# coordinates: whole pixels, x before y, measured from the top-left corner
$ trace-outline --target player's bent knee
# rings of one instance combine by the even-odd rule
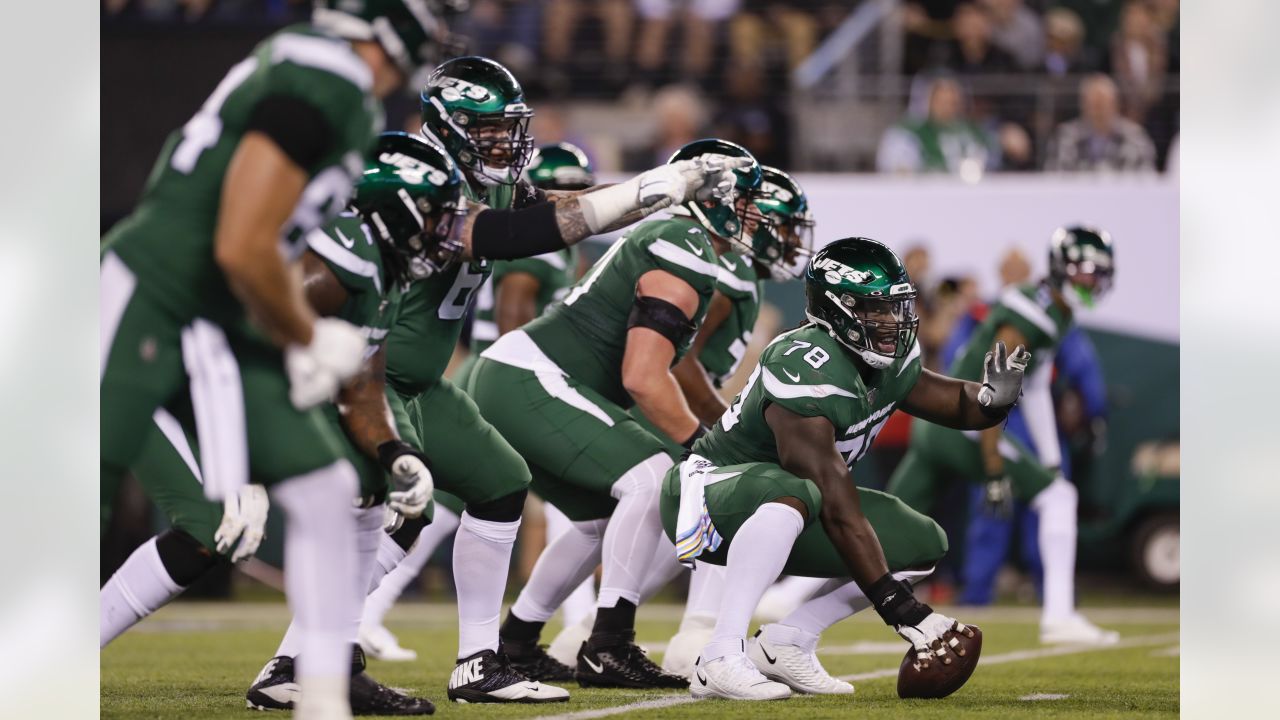
[[[672,467],[673,462],[669,455],[661,452],[646,459],[629,470],[613,483],[610,494],[613,498],[620,499],[626,495],[639,494],[650,495],[656,500],[661,491],[662,482],[666,472]]]
[[[804,501],[799,498],[791,496],[783,496],[785,497],[775,498],[769,502],[779,504],[792,508],[797,511],[805,524],[809,523],[809,513],[808,506]]]
[[[498,498],[481,503],[469,503],[466,507],[466,513],[475,519],[493,522],[514,522],[520,520],[528,491],[526,487]]]
[[[171,528],[161,533],[156,539],[157,552],[165,569],[176,584],[186,587],[209,571],[219,563],[220,557],[212,548],[207,547],[191,535],[181,529]]]

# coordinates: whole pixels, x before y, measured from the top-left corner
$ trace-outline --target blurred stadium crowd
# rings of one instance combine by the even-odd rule
[[[988,171],[1147,172],[1177,168],[1179,52],[1178,0],[566,0],[449,0],[445,6],[471,6],[452,26],[467,41],[466,52],[490,56],[506,64],[521,79],[540,117],[533,130],[540,143],[571,139],[586,147],[601,171],[639,170],[665,160],[673,148],[709,134],[740,142],[765,163],[798,171],[875,171],[895,173],[952,173],[974,181]],[[103,24],[280,25],[305,18],[311,4],[305,0],[103,0]],[[413,122],[412,98],[388,106],[392,122]]]

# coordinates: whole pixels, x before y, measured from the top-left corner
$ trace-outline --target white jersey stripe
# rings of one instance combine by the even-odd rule
[[[189,385],[195,418],[198,444],[202,451],[201,464],[205,495],[208,499],[218,501],[231,496],[249,482],[249,466],[243,386],[237,361],[221,328],[207,320],[197,319],[182,331],[183,360],[190,380]]]
[[[545,391],[554,398],[594,417],[611,428],[615,423],[602,408],[568,385],[567,376],[561,368],[539,348],[523,330],[516,329],[502,336],[492,345],[482,353],[481,357],[533,372]]]
[[[1055,324],[1045,311],[1015,287],[1010,287],[1000,296],[1000,302],[1038,327],[1052,339],[1056,339],[1057,333]]]
[[[153,420],[173,448],[198,482],[204,483],[200,469],[186,435],[177,419],[164,408],[158,408],[153,414]]]
[[[277,37],[272,43],[272,63],[285,61],[326,71],[343,78],[355,85],[363,92],[369,92],[372,87],[372,71],[350,48],[346,43],[334,39],[291,34],[285,34]]]
[[[719,275],[720,267],[716,264],[700,258],[691,251],[679,247],[665,240],[658,240],[649,244],[647,248],[650,253],[669,262],[694,271],[700,274],[715,278]]]
[[[776,378],[767,368],[763,368],[762,378],[766,392],[774,397],[781,399],[790,399],[803,397],[822,398],[834,396],[857,398],[857,395],[837,386],[829,384],[792,384],[786,383]]]
[[[120,322],[136,288],[137,278],[114,252],[107,252],[103,257],[100,268],[100,383],[103,376]]]
[[[738,277],[726,269],[718,269],[717,276],[717,281],[736,291],[750,294],[753,299],[756,297],[757,289],[756,283]]]
[[[308,233],[306,237],[307,245],[315,252],[336,265],[349,272],[372,280],[378,293],[382,294],[381,278],[377,265],[371,261],[365,260],[349,250],[343,247],[320,229],[314,229]]]

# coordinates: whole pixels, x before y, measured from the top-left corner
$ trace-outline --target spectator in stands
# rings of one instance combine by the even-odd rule
[[[951,20],[955,7],[955,0],[911,0],[901,5],[899,20],[904,32],[903,45],[903,75],[913,75],[938,63],[940,50],[943,55],[951,38]]]
[[[469,53],[493,58],[505,65],[518,77],[528,77],[533,70],[540,37],[540,20],[541,4],[535,0],[473,0],[468,13],[457,22],[459,33],[469,39]]]
[[[652,113],[656,122],[652,142],[642,152],[631,156],[626,164],[629,169],[650,167],[666,163],[675,150],[692,141],[705,136],[708,112],[697,89],[684,85],[669,85],[657,90],[651,102]]]
[[[634,12],[630,0],[547,0],[544,12],[543,58],[547,65],[543,70],[552,89],[558,93],[568,91],[567,67],[573,56],[575,37],[581,20],[595,16],[603,29],[603,52],[605,61],[600,78],[606,88],[615,91],[620,90],[625,77],[634,21]]]
[[[752,62],[760,62],[772,52],[780,51],[785,59],[785,66],[788,71],[798,66],[815,48],[818,35],[818,19],[808,6],[813,3],[785,2],[774,0],[747,0],[742,11],[734,16],[730,23],[729,43],[731,56],[735,64],[742,65]]]
[[[993,29],[991,20],[984,8],[972,3],[965,3],[957,6],[951,20],[951,26],[954,39],[950,45],[946,62],[947,67],[961,74],[1003,74],[1017,72],[1018,66],[1011,54],[993,43]]]
[[[1093,69],[1095,65],[1084,46],[1085,28],[1079,16],[1070,9],[1063,7],[1054,7],[1045,12],[1044,25],[1046,51],[1040,70],[1053,77],[1061,77]]]
[[[726,73],[725,81],[727,94],[713,123],[713,135],[744,145],[762,164],[778,167],[790,167],[787,143],[788,133],[785,108],[781,106],[780,94],[767,92],[763,69],[759,63],[745,63],[740,65],[734,60]]]
[[[1115,82],[1105,75],[1095,74],[1086,77],[1080,84],[1081,116],[1058,126],[1050,142],[1045,165],[1045,170],[1070,172],[1091,171],[1131,172],[1155,170],[1155,149],[1144,128],[1120,115],[1118,93]]]
[[[1168,59],[1165,38],[1147,2],[1143,0],[1130,0],[1124,7],[1119,28],[1112,40],[1110,55],[1111,71],[1120,88],[1124,115],[1135,122],[1144,124],[1149,108],[1161,98]]]
[[[682,47],[680,77],[699,83],[705,78],[710,68],[713,51],[719,36],[720,27],[738,10],[741,0],[635,0],[635,8],[642,19],[636,52],[636,67],[652,81],[662,71],[667,54],[668,37],[679,5],[679,25],[682,31],[678,46]]]
[[[894,173],[920,173],[941,172],[957,174],[964,173],[969,177],[979,176],[986,167],[991,154],[984,133],[965,116],[962,89],[954,79],[943,77],[933,81],[928,92],[927,116],[918,119],[909,117],[890,127],[882,137],[877,153],[876,166],[878,171]]]
[[[992,27],[992,41],[994,45],[1010,54],[1020,70],[1031,70],[1039,66],[1043,58],[1045,49],[1045,40],[1040,16],[1026,6],[1022,0],[982,0],[982,6],[986,11]]]

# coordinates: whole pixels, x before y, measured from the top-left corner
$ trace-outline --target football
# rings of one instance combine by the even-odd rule
[[[900,698],[914,698],[933,699],[946,697],[961,688],[972,674],[978,664],[982,646],[982,632],[978,627],[957,622],[942,638],[935,640],[929,652],[918,651],[915,647],[909,648],[901,663],[898,676],[897,691]]]

